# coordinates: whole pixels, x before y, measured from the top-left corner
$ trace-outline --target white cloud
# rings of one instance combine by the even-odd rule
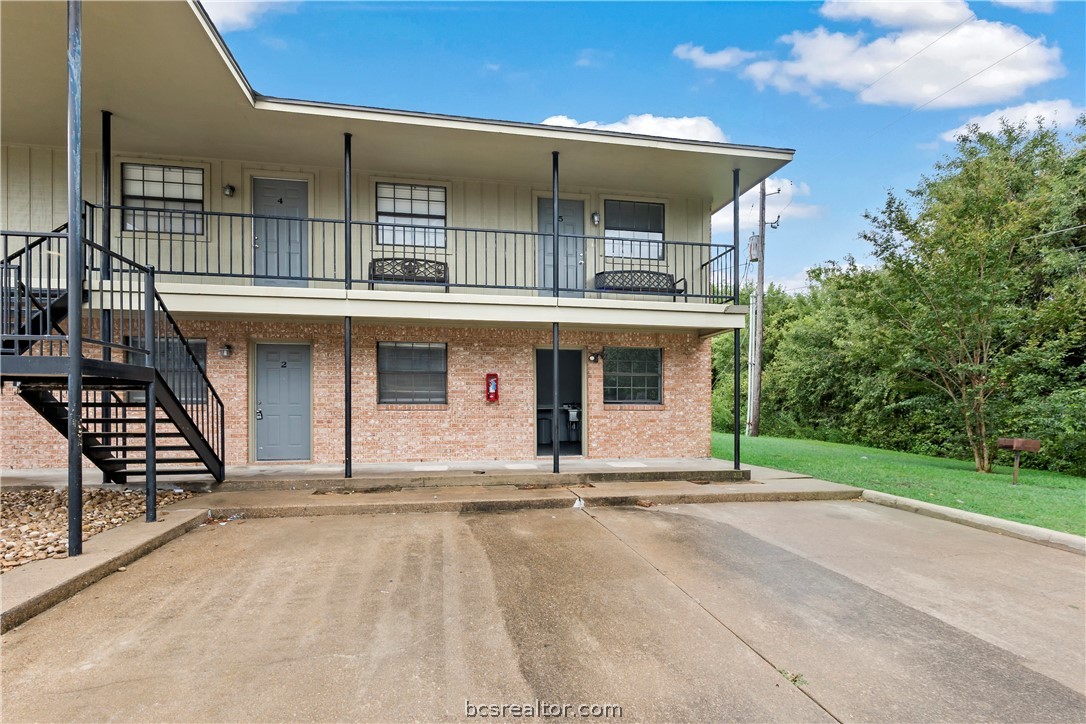
[[[996,110],[984,115],[971,117],[967,122],[956,128],[945,132],[940,136],[941,140],[952,142],[967,131],[967,126],[975,124],[983,131],[994,132],[1000,128],[1000,119],[1005,119],[1012,124],[1017,124],[1023,121],[1032,126],[1037,117],[1043,117],[1048,125],[1072,126],[1079,115],[1086,112],[1086,108],[1077,107],[1068,99],[1059,99],[1033,102]]]
[[[718,142],[725,142],[726,138],[723,132],[712,120],[705,116],[687,117],[665,117],[648,114],[630,115],[619,121],[611,123],[602,123],[595,121],[580,122],[565,115],[550,116],[541,122],[547,125],[604,130],[670,138],[677,138]]]
[[[696,67],[702,69],[722,70],[734,67],[746,60],[752,58],[756,54],[733,47],[726,48],[722,50],[708,53],[703,46],[695,46],[690,43],[683,43],[674,48],[673,55],[678,58],[689,61]]]
[[[1042,38],[1022,49],[1034,39],[1016,26],[981,20],[964,24],[940,39],[948,28],[920,26],[915,22],[906,28],[869,41],[861,34],[834,33],[822,27],[809,31],[796,31],[779,39],[792,47],[789,60],[762,60],[748,65],[742,72],[760,88],[773,87],[782,92],[796,92],[816,98],[820,88],[837,88],[858,93],[858,100],[867,104],[915,106],[926,103],[974,74],[980,74],[926,107],[930,109],[964,107],[1010,100],[1031,87],[1063,75],[1059,47],[1049,47]],[[995,67],[984,69],[1010,54]]]
[[[605,64],[613,57],[613,53],[596,49],[586,48],[579,51],[574,64],[578,67],[597,67]]]
[[[274,11],[285,11],[294,9],[296,3],[289,0],[205,0],[202,5],[219,31],[223,33],[238,30],[252,29],[263,16]]]
[[[945,30],[960,22],[972,14],[964,0],[827,0],[820,9],[821,15],[834,20],[869,20],[878,25],[900,28],[911,27],[936,27]]]
[[[1035,13],[1049,13],[1053,12],[1055,8],[1055,4],[1054,0],[991,0],[996,4],[1015,8],[1024,12]]]
[[[780,177],[770,177],[766,182],[766,218],[767,226],[779,217],[782,223],[796,220],[819,218],[824,210],[821,206],[800,201],[811,196],[811,189],[807,183]],[[756,231],[758,220],[758,207],[759,189],[756,187],[740,196],[740,239],[745,248],[750,235]],[[711,226],[713,238],[718,241],[729,241],[732,237],[733,210],[730,203],[712,216]],[[774,194],[779,188],[780,194]],[[767,232],[768,239],[771,232]]]

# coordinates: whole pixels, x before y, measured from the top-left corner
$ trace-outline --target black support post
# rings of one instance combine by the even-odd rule
[[[100,202],[103,210],[102,221],[102,235],[101,244],[107,250],[111,249],[111,173],[112,169],[111,132],[111,111],[102,110],[102,177]],[[102,423],[103,441],[107,444],[113,443],[113,439],[110,434],[112,429],[111,419],[113,411],[111,393],[103,390],[101,397],[102,405],[102,416],[106,421]],[[113,325],[112,310],[109,305],[104,304],[101,313],[102,317],[101,331],[106,342],[113,342]],[[108,254],[102,253],[100,272],[102,280],[111,280],[112,263]],[[109,362],[112,358],[112,347],[107,344],[102,349],[103,359]]]
[[[344,478],[348,479],[353,477],[352,464],[352,369],[352,319],[349,315],[344,320],[344,415],[345,430],[344,437]]]
[[[101,244],[106,250],[111,250],[111,214],[112,192],[112,136],[111,123],[112,113],[107,110],[102,110],[102,173],[101,196],[100,202],[103,210]],[[111,279],[111,265],[107,258],[103,258],[101,268],[101,275],[103,279]],[[107,346],[104,351],[107,355],[111,349]],[[112,334],[112,328],[105,333]]]
[[[556,320],[552,326],[552,380],[553,384],[552,407],[552,443],[553,473],[560,473],[559,408],[560,403],[559,384],[559,324]],[[553,279],[553,297],[559,298],[559,151],[552,151],[552,257]],[[557,306],[554,313],[557,314]]]
[[[82,133],[81,112],[82,47],[81,42],[81,0],[68,0],[67,13],[68,116],[67,121],[68,180],[67,185],[68,220],[67,269],[68,307],[68,348],[69,358],[67,387],[68,399],[67,435],[68,439],[68,556],[74,556],[82,554],[82,322],[83,248],[81,152]]]
[[[554,322],[552,326],[552,383],[553,387],[552,408],[552,454],[553,462],[552,469],[554,473],[560,473],[560,443],[559,406],[560,402],[559,387],[559,322]]]
[[[739,470],[741,466],[740,461],[740,363],[740,336],[741,330],[737,328],[733,333],[733,464],[734,470]],[[734,304],[738,304],[740,299],[739,263],[740,233],[739,227],[740,219],[740,170],[736,167],[733,171],[733,285]]]
[[[344,439],[344,478],[348,479],[352,477],[352,375],[352,319],[347,315],[344,319],[344,422],[345,426]],[[351,289],[353,272],[352,265],[353,257],[351,220],[352,222],[352,150],[351,145],[352,137],[351,133],[344,133],[344,185],[345,263],[346,289]]]
[[[344,218],[345,228],[344,232],[345,248],[345,282],[347,290],[352,288],[353,264],[352,233],[351,223],[352,215],[352,134],[344,132]]]
[[[157,431],[156,416],[157,394],[156,372],[157,343],[155,327],[155,272],[152,266],[146,277],[146,285],[144,291],[144,335],[147,346],[147,365],[151,371],[151,378],[146,387],[145,400],[145,501],[145,522],[155,522],[157,515],[157,471],[156,467],[157,447]]]

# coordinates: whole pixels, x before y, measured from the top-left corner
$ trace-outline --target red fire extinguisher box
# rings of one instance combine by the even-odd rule
[[[499,377],[497,373],[488,373],[485,377],[485,394],[487,402],[499,402]]]

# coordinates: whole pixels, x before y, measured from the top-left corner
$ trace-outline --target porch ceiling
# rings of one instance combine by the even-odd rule
[[[100,146],[100,109],[112,110],[115,152],[243,160],[285,164],[338,167],[342,164],[342,133],[353,133],[355,167],[380,173],[508,180],[545,187],[550,185],[550,151],[560,151],[562,186],[592,187],[646,194],[670,194],[709,198],[714,211],[731,201],[731,169],[739,168],[744,192],[791,160],[792,150],[662,139],[584,130],[268,98],[253,92],[200,8],[175,2],[97,2],[84,4],[84,142],[89,149]],[[66,139],[66,4],[57,2],[0,2],[0,139],[5,143],[63,146]]]

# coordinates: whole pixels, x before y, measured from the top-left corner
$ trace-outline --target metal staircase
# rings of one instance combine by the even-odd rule
[[[103,471],[107,480],[122,484],[146,477],[151,465],[157,475],[209,475],[220,483],[224,476],[224,404],[208,379],[204,368],[155,289],[154,271],[86,240],[82,287],[78,292],[83,302],[83,353],[79,360],[83,388],[81,426],[83,455]],[[13,383],[18,395],[60,433],[67,436],[69,411],[67,386],[70,361],[67,329],[68,299],[65,225],[45,234],[2,231],[3,260],[0,264],[0,381]]]

